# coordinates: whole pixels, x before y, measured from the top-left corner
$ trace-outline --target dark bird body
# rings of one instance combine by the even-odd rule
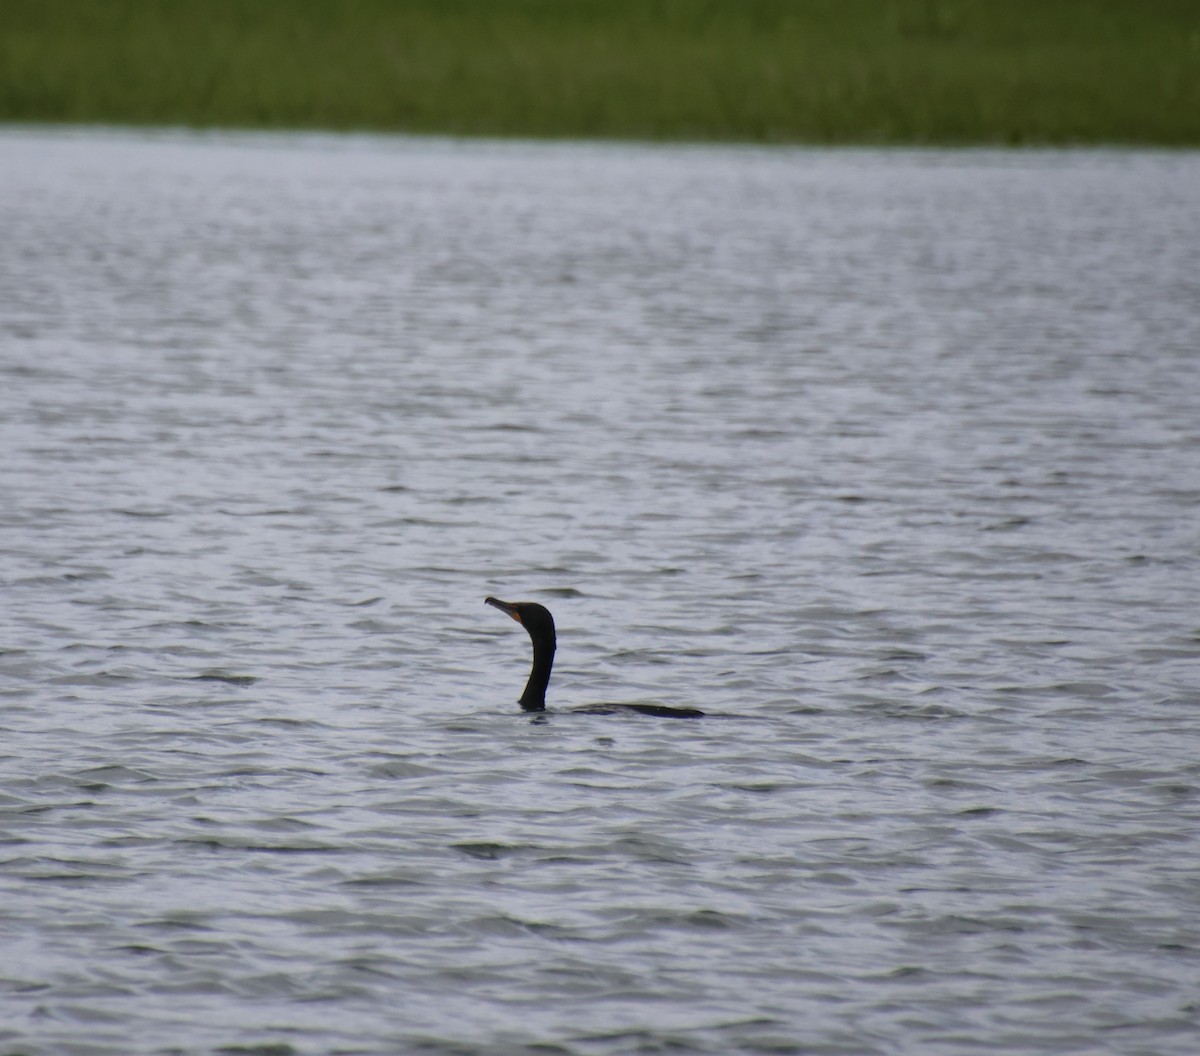
[[[519,702],[523,710],[530,712],[542,712],[546,710],[545,697],[550,678],[556,647],[556,635],[553,617],[545,607],[535,602],[505,602],[489,596],[484,603],[497,608],[521,624],[528,631],[533,647],[533,665],[526,685]],[[579,706],[568,710],[576,713],[593,714],[634,713],[665,718],[698,718],[706,716],[703,711],[693,708],[679,708],[653,704],[629,703],[604,703]]]

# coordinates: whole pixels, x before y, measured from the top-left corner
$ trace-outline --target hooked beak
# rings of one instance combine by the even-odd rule
[[[515,605],[500,600],[490,596],[485,599],[485,604],[492,606],[507,614],[519,623],[523,622],[519,613]]]

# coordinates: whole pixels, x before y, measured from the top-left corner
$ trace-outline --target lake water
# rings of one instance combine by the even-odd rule
[[[726,1054],[1195,1053],[1200,1020],[1200,153],[803,150],[11,129],[0,134],[0,1053],[27,1056],[165,1054]],[[647,700],[738,716],[690,721],[518,711],[530,644],[519,626],[482,604],[487,594],[548,604],[560,627],[551,705]]]

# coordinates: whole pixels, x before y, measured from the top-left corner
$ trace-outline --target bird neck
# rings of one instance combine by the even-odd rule
[[[524,711],[545,711],[545,696],[551,673],[556,646],[555,639],[533,641],[533,665],[529,678],[519,702]]]

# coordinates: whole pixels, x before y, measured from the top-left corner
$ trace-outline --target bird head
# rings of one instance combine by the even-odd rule
[[[545,641],[555,643],[555,625],[551,613],[539,603],[526,601],[509,603],[490,596],[485,599],[485,603],[499,609],[524,626],[534,643]]]

